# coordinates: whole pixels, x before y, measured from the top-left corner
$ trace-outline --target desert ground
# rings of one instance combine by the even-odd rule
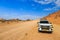
[[[5,23],[1,24],[0,22],[0,40],[60,40],[60,25],[58,24],[53,24],[54,29],[53,27],[53,33],[52,34],[48,33],[44,33],[38,32],[38,26],[37,22],[39,22],[39,20],[34,20],[32,21],[27,21],[23,22],[11,23],[9,24]]]

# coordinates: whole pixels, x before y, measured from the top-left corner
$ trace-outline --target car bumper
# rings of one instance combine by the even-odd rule
[[[54,32],[51,30],[46,30],[38,29],[38,31],[43,32]]]

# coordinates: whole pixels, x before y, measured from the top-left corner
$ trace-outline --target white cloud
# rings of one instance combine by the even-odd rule
[[[21,14],[20,19],[26,20],[24,19],[36,19],[41,17],[34,15],[36,16],[32,15],[22,15]]]
[[[42,4],[48,4],[54,1],[55,0],[33,0],[36,2]]]
[[[23,20],[30,19],[35,19],[40,18],[40,16],[32,15],[12,15],[6,14],[1,16],[0,17],[0,18],[9,19],[17,19],[18,18]]]
[[[54,10],[58,10],[58,8],[56,7],[52,7],[54,8],[47,8],[43,10],[45,11],[49,11]]]
[[[48,4],[53,2],[53,4],[54,2],[56,6],[60,6],[60,0],[34,0],[34,2],[36,2],[40,4]]]
[[[48,11],[52,9],[50,8],[45,8],[47,9],[43,9]]]
[[[54,3],[58,6],[60,6],[60,0],[58,0]]]
[[[53,7],[51,8],[49,8],[43,9],[48,11],[51,10],[58,10],[58,9],[60,6],[60,0],[34,0],[34,2],[44,5],[46,5],[53,2],[55,4],[50,4],[53,5],[57,5]]]

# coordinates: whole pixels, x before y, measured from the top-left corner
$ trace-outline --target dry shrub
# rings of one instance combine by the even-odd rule
[[[26,21],[31,21],[31,19],[27,19]]]

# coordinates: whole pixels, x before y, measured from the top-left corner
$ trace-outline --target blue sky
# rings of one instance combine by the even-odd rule
[[[29,19],[27,18],[32,19],[40,18],[46,16],[47,16],[47,15],[57,11],[60,10],[60,0],[0,0],[0,18],[10,19],[13,18],[25,19]]]

